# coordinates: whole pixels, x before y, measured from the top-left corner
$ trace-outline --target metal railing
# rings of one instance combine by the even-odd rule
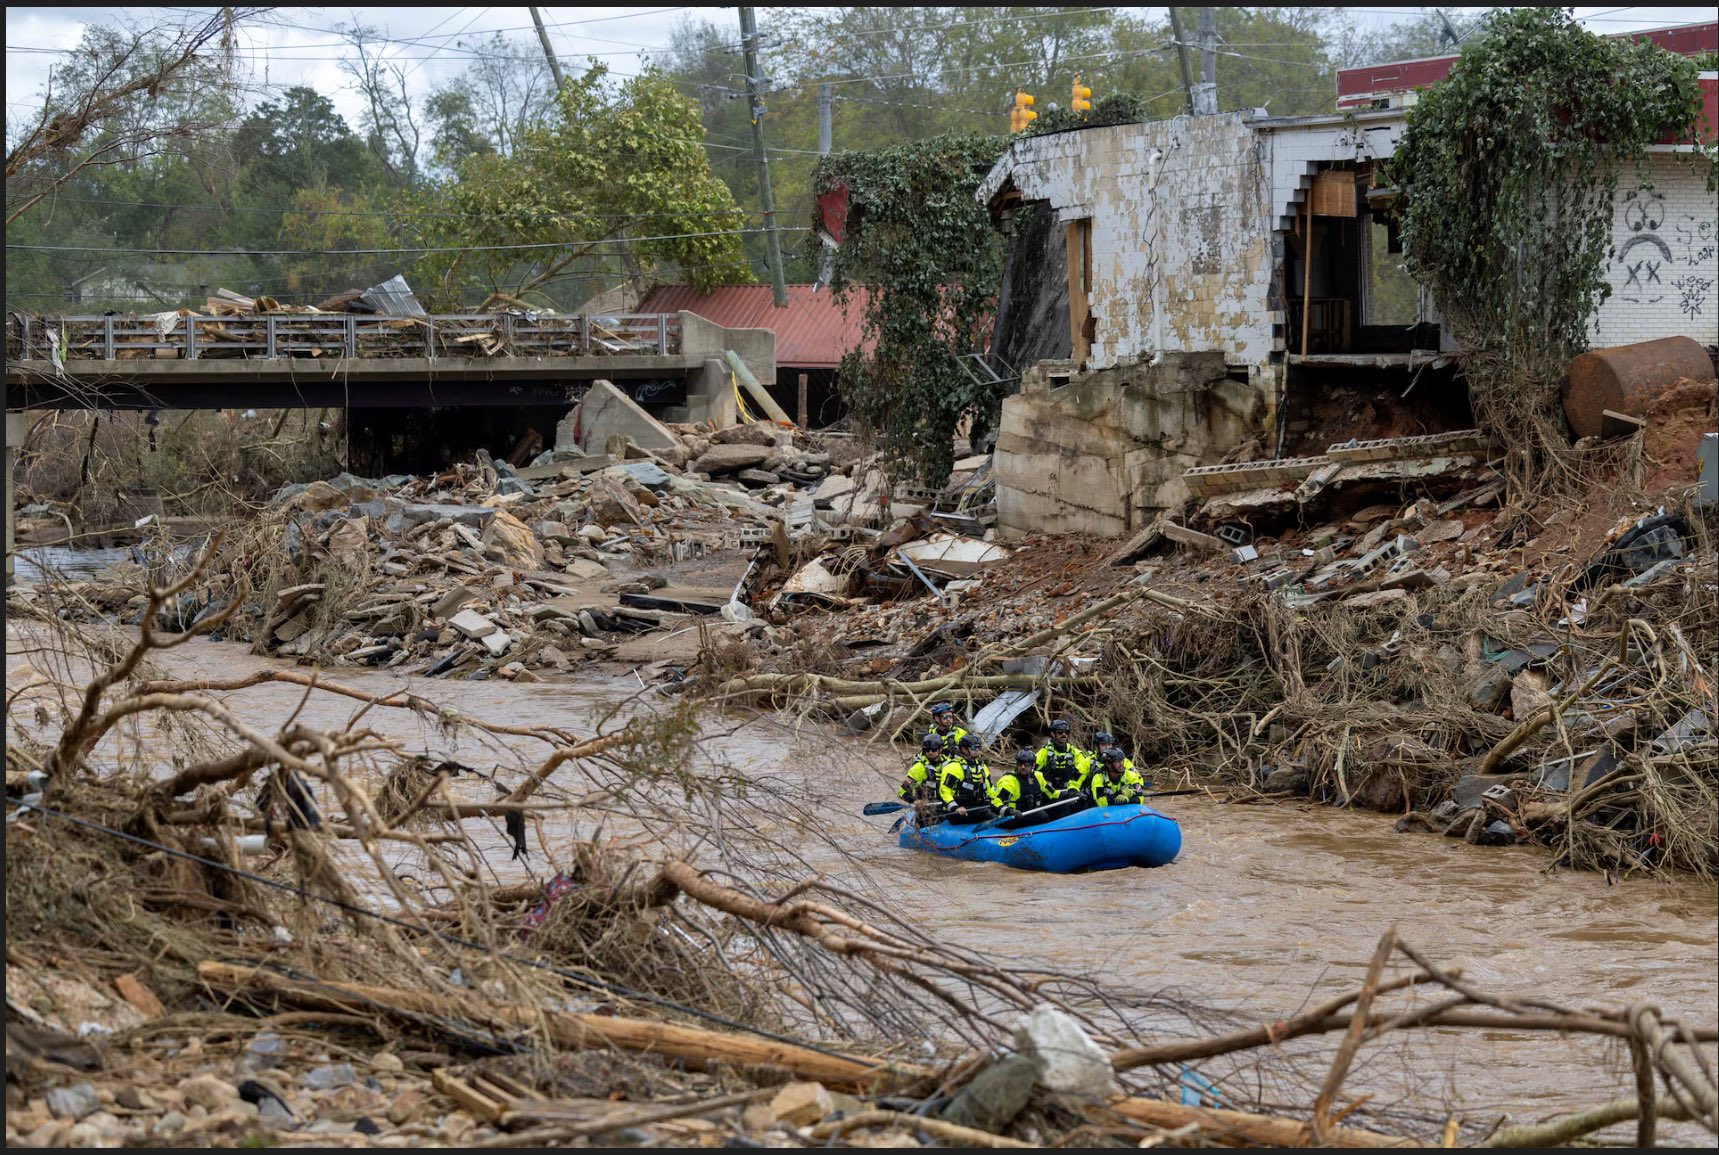
[[[57,362],[88,361],[316,358],[562,357],[569,356],[675,355],[681,351],[681,321],[679,313],[542,316],[508,313],[406,317],[352,314],[279,314],[232,316],[36,316],[14,313],[7,320],[7,355],[10,360]]]

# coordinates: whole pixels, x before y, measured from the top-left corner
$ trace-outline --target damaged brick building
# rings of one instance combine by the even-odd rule
[[[1403,272],[1400,239],[1385,213],[1393,194],[1380,170],[1402,136],[1415,87],[1437,82],[1455,58],[1345,71],[1336,115],[1292,118],[1236,113],[1073,130],[1017,139],[990,172],[979,193],[1012,240],[998,306],[994,368],[1020,374],[1021,390],[1004,402],[995,462],[999,524],[1004,530],[1127,535],[1191,495],[1185,472],[1218,463],[1252,440],[1246,460],[1322,454],[1334,427],[1346,438],[1438,434],[1472,425],[1453,340],[1440,326],[1436,303]],[[1609,276],[1613,291],[1595,319],[1595,348],[1683,335],[1705,346],[1719,343],[1715,205],[1702,176],[1680,158],[1696,145],[1671,141],[1654,147],[1643,180],[1620,187]],[[1684,52],[1711,51],[1719,40],[1719,25],[1707,24],[1649,34]],[[1701,76],[1711,136],[1716,74]],[[1361,398],[1388,398],[1375,413]]]

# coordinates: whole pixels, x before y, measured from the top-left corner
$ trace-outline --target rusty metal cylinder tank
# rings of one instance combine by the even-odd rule
[[[1703,346],[1689,337],[1679,336],[1588,352],[1571,360],[1564,388],[1564,409],[1570,427],[1578,438],[1601,435],[1602,411],[1607,410],[1642,417],[1651,402],[1682,378],[1704,381],[1714,380],[1714,366]]]

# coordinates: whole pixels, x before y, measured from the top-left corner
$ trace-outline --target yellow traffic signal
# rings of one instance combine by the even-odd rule
[[[1078,74],[1073,80],[1071,108],[1077,113],[1083,113],[1090,112],[1092,91],[1089,87],[1083,85]]]
[[[1037,119],[1037,113],[1031,110],[1034,100],[1033,96],[1023,90],[1017,89],[1011,111],[1011,131],[1017,133],[1025,130],[1033,120]]]

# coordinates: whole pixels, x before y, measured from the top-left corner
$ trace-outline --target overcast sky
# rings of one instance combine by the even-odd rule
[[[437,7],[279,8],[249,27],[239,55],[251,66],[254,90],[260,99],[291,85],[308,85],[331,97],[349,121],[356,124],[359,105],[337,66],[340,44],[333,28],[359,20],[385,30],[398,57],[409,62],[411,85],[419,95],[463,70],[470,55],[465,48],[495,31],[531,36],[529,8],[441,8]],[[663,52],[673,28],[689,16],[733,29],[738,40],[738,9],[682,6],[678,7],[540,8],[558,56],[572,63],[593,55],[624,75],[637,71],[644,56]],[[22,6],[6,8],[6,96],[9,120],[39,108],[39,94],[51,66],[77,44],[86,24],[128,20],[182,22],[186,8]],[[1577,7],[1577,17],[1597,32],[1610,33],[1711,20],[1715,10],[1711,7]],[[1427,12],[1426,8],[1350,8],[1360,19],[1389,23]],[[1445,8],[1449,12],[1476,12],[1481,8]]]

